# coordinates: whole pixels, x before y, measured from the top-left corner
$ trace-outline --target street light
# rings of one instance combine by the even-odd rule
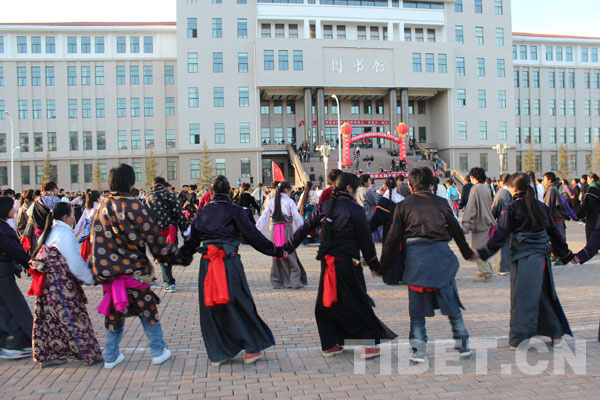
[[[503,167],[505,154],[507,149],[511,149],[509,148],[511,147],[505,144],[498,144],[494,146],[493,145],[492,149],[497,151],[500,161],[500,173],[502,176],[503,172]]]
[[[339,156],[338,163],[338,169],[342,170],[342,139],[341,128],[340,113],[341,111],[339,101],[336,95],[334,94],[330,96],[335,100],[337,105],[338,127],[338,158]]]
[[[330,154],[333,149],[333,147],[328,144],[323,144],[321,145],[314,150],[316,150],[320,152],[323,158],[324,165],[325,171],[325,175],[323,176],[327,176],[328,170],[328,159]]]
[[[9,121],[10,125],[10,132],[11,140],[10,144],[11,152],[11,189],[15,189],[14,182],[14,152],[17,148],[14,147],[14,129],[12,117],[10,113],[4,110],[4,114],[8,116]]]

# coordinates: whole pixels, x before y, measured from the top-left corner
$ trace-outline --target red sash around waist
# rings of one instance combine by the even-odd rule
[[[208,245],[208,250],[203,257],[210,260],[204,282],[204,302],[206,307],[213,307],[228,304],[230,301],[226,271],[223,259],[226,257],[225,251],[213,245]]]
[[[342,260],[329,255],[325,255],[324,258],[326,262],[326,267],[323,278],[323,295],[322,300],[323,306],[328,308],[332,306],[332,304],[337,302],[338,299],[337,294],[337,281],[335,265],[335,260]]]

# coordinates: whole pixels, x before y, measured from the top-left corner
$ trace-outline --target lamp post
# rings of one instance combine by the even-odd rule
[[[502,176],[503,172],[503,167],[505,154],[507,149],[511,149],[509,148],[511,147],[505,144],[498,144],[494,146],[493,145],[492,149],[496,150],[499,156],[500,164],[500,173]]]
[[[326,177],[328,172],[328,159],[331,152],[334,148],[328,144],[323,144],[316,148],[316,150],[320,152],[323,158],[325,174],[324,176]]]
[[[337,105],[338,127],[338,169],[342,170],[342,138],[341,127],[340,114],[341,110],[340,107],[339,100],[335,94],[334,93],[331,97],[335,100]],[[327,170],[326,173],[327,175]]]
[[[10,144],[11,154],[11,167],[10,165],[11,173],[11,189],[15,189],[14,182],[14,152],[17,148],[14,147],[14,129],[12,117],[10,113],[5,111],[4,110],[4,114],[8,116],[10,127],[10,132],[11,140]]]

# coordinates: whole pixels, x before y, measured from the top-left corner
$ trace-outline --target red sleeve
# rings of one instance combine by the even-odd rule
[[[330,186],[331,187],[327,187],[322,193],[319,199],[318,204],[320,204],[324,202],[329,200],[331,197],[332,187]]]

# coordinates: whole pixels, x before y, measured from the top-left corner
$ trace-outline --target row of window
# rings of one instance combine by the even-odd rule
[[[576,88],[576,76],[575,72],[553,71],[548,71],[548,88]],[[526,88],[530,87],[530,76],[531,78],[531,87],[536,88],[540,88],[540,76],[539,71],[524,71],[514,70],[514,87],[521,87]],[[600,88],[600,73],[583,72],[583,87],[586,89],[594,88],[596,89]]]
[[[484,32],[484,26],[475,26],[475,45],[485,45]],[[464,29],[463,25],[455,25],[455,40],[457,44],[464,44]],[[504,46],[504,28],[498,26],[495,30],[495,38],[497,46]]]
[[[201,144],[201,140],[200,123],[190,123],[188,132],[189,136],[189,144]],[[214,123],[213,127],[214,131],[214,144],[225,144],[225,123]],[[250,143],[250,122],[243,122],[239,124],[239,143]]]
[[[435,72],[435,53],[425,53],[425,72]],[[413,72],[423,72],[422,63],[422,57],[421,53],[413,53],[412,56]],[[443,73],[447,73],[447,54],[438,54],[438,72]]]
[[[503,15],[503,0],[494,0],[494,15]],[[483,14],[483,0],[474,0],[474,13],[479,14]],[[463,0],[455,0],[454,7],[454,11],[457,13],[463,13]],[[490,4],[492,2],[485,2]]]
[[[548,129],[549,144],[566,144],[568,139],[568,143],[573,144],[577,144],[577,128],[573,127],[558,127],[560,128],[552,127]],[[515,140],[516,144],[525,144],[534,143],[538,144],[542,143],[541,128],[537,127],[517,127],[515,130]],[[600,141],[600,128],[594,128],[588,127],[584,129],[584,144],[592,144],[592,132],[593,134],[594,142]]]
[[[563,99],[556,100],[551,98],[548,102],[548,116],[563,116],[567,115],[572,116],[576,116],[576,100],[568,100],[568,115],[567,112],[567,100]],[[540,116],[540,100],[538,99],[515,99],[515,115],[522,115],[527,116],[529,115]],[[584,100],[584,116],[592,116],[592,100]],[[594,116],[600,116],[600,100],[593,100]]]
[[[264,70],[275,70],[275,50],[264,50]],[[277,54],[278,56],[278,70],[289,70],[289,61],[288,50],[278,50]],[[293,50],[293,70],[299,71],[303,70],[303,50]]]
[[[542,168],[542,154],[534,154],[533,163],[533,169],[535,173],[540,173],[544,172]],[[568,164],[571,171],[575,173],[577,170],[577,154],[569,154],[568,159]],[[559,158],[557,153],[553,154],[550,154],[550,171],[557,171]],[[523,160],[526,154],[522,153],[517,153],[516,160],[516,170],[521,171],[523,170]],[[586,167],[585,167],[588,171],[592,169],[592,154],[586,154],[585,159],[586,163]]]
[[[56,36],[16,36],[17,54],[42,54],[42,48],[45,54],[56,54]],[[95,54],[105,54],[105,36],[83,36],[79,37],[75,36],[67,36],[66,41],[67,54],[91,54],[93,49]],[[140,53],[140,36],[129,36],[129,53]],[[116,36],[116,53],[127,53],[127,38],[124,36]],[[143,36],[143,53],[153,53],[153,36]],[[4,53],[4,37],[0,35],[0,53]]]
[[[573,47],[565,46],[563,51],[563,46],[551,46],[545,45],[545,61],[565,61],[570,62],[574,61],[573,56]],[[514,60],[527,60],[538,61],[538,45],[513,45],[512,50]],[[598,62],[598,48],[580,47],[580,62]]]
[[[279,115],[283,114],[283,100],[273,100],[272,102],[268,100],[262,100],[260,110],[261,115]],[[367,100],[363,100],[363,114],[369,115],[374,114],[384,114],[384,100],[380,99],[375,101]],[[331,101],[331,110],[329,107],[329,100],[324,100],[324,114],[329,114],[338,115],[338,108],[335,102]],[[286,114],[291,115],[296,114],[295,105],[295,100],[287,100],[285,104]],[[350,110],[351,114],[360,114],[360,110],[361,100],[352,100],[350,104]],[[418,114],[422,115],[426,114],[426,101],[418,101]],[[415,101],[410,100],[408,104],[408,114],[414,114],[414,107]],[[397,100],[396,113],[401,115],[401,101]],[[312,108],[312,114],[316,116],[316,107],[313,103]],[[340,105],[343,109],[344,104]]]

